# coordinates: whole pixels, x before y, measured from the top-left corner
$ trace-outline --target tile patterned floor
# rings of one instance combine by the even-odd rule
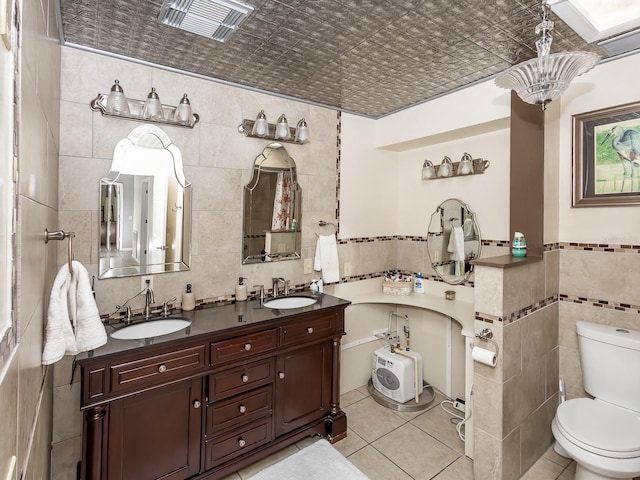
[[[458,436],[451,416],[440,407],[440,402],[445,398],[437,393],[435,402],[425,411],[412,413],[394,411],[381,406],[370,397],[367,387],[364,386],[341,395],[341,407],[348,414],[348,436],[333,446],[372,480],[463,480],[473,480],[473,462],[464,455],[464,444]],[[550,448],[541,459],[523,476],[522,480],[573,480],[575,472],[575,463],[559,456]],[[248,480],[259,471],[296,452],[316,439],[306,439],[229,476],[223,480]]]

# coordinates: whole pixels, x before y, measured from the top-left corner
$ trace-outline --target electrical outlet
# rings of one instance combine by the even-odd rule
[[[150,281],[149,286],[153,291],[153,276],[149,275],[145,276],[142,276],[141,279],[141,290],[142,290],[146,289],[147,285],[146,284],[146,280],[148,280]]]
[[[350,262],[345,262],[344,265],[344,276],[346,277],[350,277],[352,273],[352,269],[351,268],[352,266]]]
[[[456,398],[456,399],[453,403],[453,407],[459,411],[463,413],[465,412],[465,402],[462,400],[458,398]]]
[[[312,259],[308,258],[309,259],[304,259],[303,272],[303,274],[311,274],[313,271],[313,264]]]

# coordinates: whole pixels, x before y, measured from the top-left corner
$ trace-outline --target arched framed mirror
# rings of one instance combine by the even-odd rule
[[[189,270],[191,251],[191,209],[192,187],[190,182],[185,178],[180,150],[171,142],[167,134],[155,125],[145,124],[136,128],[116,145],[109,173],[100,180],[99,241],[99,278],[109,278]]]
[[[473,265],[469,262],[480,257],[481,245],[480,231],[474,214],[466,204],[456,199],[449,199],[440,204],[432,215],[429,223],[427,244],[429,257],[433,268],[439,278],[450,284],[459,284],[467,280],[473,271]]]
[[[251,181],[244,187],[243,245],[243,264],[299,259],[301,255],[301,210],[302,192],[298,183],[295,163],[282,144],[273,142],[268,144],[254,162]]]

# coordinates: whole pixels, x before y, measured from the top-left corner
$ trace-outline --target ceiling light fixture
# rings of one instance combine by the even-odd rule
[[[507,69],[496,77],[495,84],[499,87],[514,90],[523,101],[530,104],[539,104],[542,110],[546,110],[546,104],[562,95],[574,78],[592,69],[600,58],[597,54],[585,51],[565,52],[551,54],[550,49],[553,39],[549,32],[554,28],[554,22],[547,19],[549,7],[546,2],[542,2],[542,22],[536,26],[535,32],[542,35],[536,42],[537,57]]]
[[[159,22],[219,41],[224,43],[236,31],[239,26],[253,10],[254,8],[234,0],[164,0],[158,18]]]

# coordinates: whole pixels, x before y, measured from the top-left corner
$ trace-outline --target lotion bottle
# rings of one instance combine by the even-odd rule
[[[424,293],[424,286],[422,274],[419,272],[414,282],[414,292],[417,293]]]
[[[239,282],[237,286],[235,288],[235,300],[238,301],[246,301],[247,299],[247,287],[244,283],[244,277],[239,277]]]
[[[182,300],[181,309],[184,311],[190,311],[195,309],[195,296],[192,291],[191,284],[186,284],[186,293],[183,293]]]

